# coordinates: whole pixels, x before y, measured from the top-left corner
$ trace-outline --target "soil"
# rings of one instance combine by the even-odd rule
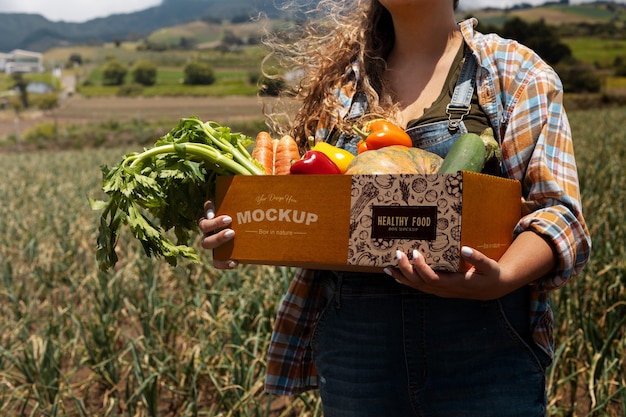
[[[202,120],[213,120],[223,124],[227,124],[232,121],[251,120],[258,120],[263,118],[263,104],[259,98],[239,96],[235,97],[205,97],[199,98],[189,97],[145,98],[112,97],[86,98],[75,94],[64,100],[58,108],[49,111],[31,110],[17,114],[12,110],[0,110],[0,139],[5,139],[9,134],[21,133],[43,122],[55,122],[61,124],[71,123],[75,124],[91,122],[123,121],[137,119],[146,121],[163,120],[177,120],[183,117],[197,116]],[[271,103],[271,101],[264,98],[264,102]]]

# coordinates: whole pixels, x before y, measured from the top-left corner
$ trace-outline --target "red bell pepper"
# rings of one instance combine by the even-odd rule
[[[310,150],[305,153],[303,157],[292,164],[290,170],[290,174],[300,175],[301,174],[341,174],[341,170],[327,155],[320,151],[314,150]]]

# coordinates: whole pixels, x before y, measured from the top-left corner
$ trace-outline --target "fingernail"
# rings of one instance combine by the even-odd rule
[[[473,251],[471,248],[464,246],[466,247],[462,247],[461,252],[461,254],[465,257],[470,257],[473,255]]]
[[[224,225],[225,224],[229,224],[232,223],[232,218],[229,216],[225,216],[222,221]]]
[[[389,268],[384,268],[384,273],[390,276],[394,275],[392,274],[392,270]]]
[[[224,236],[227,238],[232,238],[235,234],[234,230],[230,229],[225,231]]]
[[[238,263],[235,261],[232,260],[228,261],[228,266],[229,268],[233,268],[237,267]]]
[[[399,262],[402,259],[403,255],[402,251],[398,250],[396,252],[396,257]]]
[[[215,213],[213,209],[208,209],[206,213],[206,218],[210,220],[214,218],[215,217]]]
[[[413,260],[417,260],[419,257],[419,253],[415,248],[412,253],[412,258]]]

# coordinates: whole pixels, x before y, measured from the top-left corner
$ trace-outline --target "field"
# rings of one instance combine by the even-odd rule
[[[624,8],[619,6],[613,8],[611,5],[597,3],[583,4],[575,5],[571,4],[567,5],[549,4],[547,1],[544,5],[535,7],[505,10],[491,9],[477,10],[472,13],[482,22],[493,24],[500,24],[509,19],[515,17],[528,21],[533,21],[544,20],[555,26],[571,24],[598,24],[623,21],[623,17],[626,12]],[[461,17],[464,12],[460,12]]]
[[[251,135],[263,127],[262,112],[263,106],[257,97],[233,96],[219,98],[209,97],[171,97],[166,100],[140,97],[106,97],[87,98],[80,96],[74,96],[58,108],[48,111],[29,111],[16,116],[13,111],[0,111],[0,152],[32,147],[79,148],[101,146],[105,142],[114,144],[131,143],[144,145],[150,143],[173,127],[181,117],[197,116],[204,120],[219,120]],[[267,98],[266,103],[273,102]]]
[[[295,398],[269,398],[262,389],[265,353],[277,305],[289,282],[290,268],[244,266],[233,272],[220,273],[212,269],[209,253],[200,250],[201,264],[184,263],[174,268],[161,261],[147,259],[138,246],[122,235],[119,268],[111,273],[98,272],[94,257],[98,213],[89,210],[88,197],[100,198],[100,164],[115,164],[122,154],[140,146],[129,144],[112,148],[63,151],[34,151],[0,155],[4,175],[0,187],[0,313],[3,318],[0,331],[0,415],[43,416],[322,416],[315,392]],[[549,374],[550,416],[625,416],[626,405],[626,217],[621,206],[626,196],[626,185],[622,164],[626,157],[622,128],[626,122],[624,109],[570,113],[580,173],[585,213],[593,236],[594,254],[584,273],[553,295],[556,319],[557,358]]]
[[[99,271],[94,260],[99,213],[90,210],[88,198],[101,198],[101,164],[114,165],[123,154],[148,146],[180,117],[195,115],[204,120],[214,120],[252,134],[260,128],[262,108],[249,81],[250,72],[256,71],[263,51],[259,46],[228,54],[201,48],[196,51],[137,51],[137,43],[126,42],[117,46],[60,48],[46,52],[46,62],[64,64],[71,54],[80,54],[86,65],[76,72],[82,94],[73,96],[51,111],[0,111],[0,164],[4,172],[0,187],[0,328],[0,416],[72,417],[215,416],[250,417],[321,417],[321,404],[315,392],[293,398],[273,398],[263,393],[265,354],[275,313],[293,272],[290,268],[243,266],[231,273],[213,270],[210,253],[199,249],[201,263],[183,263],[174,268],[162,261],[146,258],[141,248],[125,235],[120,238],[118,268],[109,274]],[[626,198],[626,182],[621,164],[626,158],[623,129],[626,119],[624,108],[571,111],[585,213],[593,238],[593,256],[585,271],[552,296],[556,320],[557,355],[548,375],[549,411],[550,417],[626,417],[626,217],[621,206]],[[144,88],[141,97],[116,97],[117,87],[101,87],[99,66],[110,57],[130,63],[138,59],[153,60],[159,67],[158,85]],[[579,59],[609,66],[617,56],[626,56],[625,42],[575,38],[565,40]],[[182,68],[191,56],[214,64],[218,81],[214,86],[188,88],[179,84]],[[182,37],[192,37],[209,46],[218,39],[218,32],[198,22],[154,33],[151,42],[172,44]],[[604,87],[613,93],[626,91],[625,78],[607,77]],[[549,21],[581,22],[581,15],[566,15],[555,5]],[[230,28],[239,36],[253,35],[259,28],[249,25]],[[601,12],[584,17],[592,22],[605,21],[608,17]],[[10,80],[0,77],[0,91],[10,88]]]
[[[575,58],[585,62],[598,64],[601,67],[611,67],[614,63],[616,58],[626,56],[626,40],[609,40],[587,37],[577,37],[563,40],[570,48],[573,52]]]

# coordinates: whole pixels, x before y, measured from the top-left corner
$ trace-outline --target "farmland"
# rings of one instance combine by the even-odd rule
[[[121,236],[119,268],[111,273],[98,272],[94,257],[98,213],[91,211],[86,197],[100,197],[100,164],[111,165],[135,145],[116,148],[0,155],[4,178],[0,185],[0,275],[2,279],[2,341],[0,355],[0,415],[80,416],[216,416],[321,416],[317,398],[313,393],[292,399],[270,399],[262,391],[264,356],[277,304],[289,281],[289,268],[244,266],[233,272],[219,273],[211,268],[210,253],[201,251],[201,264],[182,264],[175,268],[145,257],[140,248],[126,236]],[[594,242],[594,256],[583,274],[553,295],[556,317],[557,359],[549,375],[550,410],[551,416],[622,416],[626,406],[626,303],[625,260],[626,218],[620,204],[626,197],[626,184],[622,166],[626,153],[621,127],[626,121],[623,110],[575,112],[571,114],[585,209]]]
[[[118,244],[120,260],[114,272],[100,272],[95,261],[96,236],[100,213],[90,210],[88,198],[102,198],[100,166],[116,164],[122,155],[149,145],[180,117],[196,115],[205,120],[215,120],[251,134],[262,127],[261,105],[247,76],[257,68],[261,50],[254,47],[242,53],[221,53],[202,49],[193,53],[216,65],[218,85],[189,90],[178,82],[188,51],[138,52],[134,43],[116,46],[62,48],[47,52],[49,61],[65,62],[71,53],[80,53],[86,64],[77,74],[82,90],[54,110],[17,113],[10,109],[0,113],[0,165],[4,171],[0,187],[0,327],[0,415],[79,417],[148,416],[321,417],[321,405],[316,392],[290,398],[273,398],[263,393],[265,353],[279,300],[289,286],[291,268],[243,265],[235,271],[222,272],[212,269],[210,252],[199,250],[199,236],[193,243],[200,253],[201,263],[184,262],[175,267],[145,256],[140,246],[125,233]],[[549,415],[553,417],[616,417],[626,415],[626,216],[621,206],[626,197],[624,126],[626,122],[624,107],[570,111],[585,214],[593,239],[592,259],[582,274],[554,293],[556,358],[548,373]],[[99,65],[111,57],[129,62],[142,57],[158,63],[161,78],[153,90],[146,88],[140,97],[117,97],[115,89],[99,85]],[[626,51],[622,42],[579,38],[567,40],[578,58],[607,65]],[[154,33],[154,42],[172,42],[183,33],[188,37],[205,29],[192,25]],[[609,77],[605,87],[623,92],[626,88],[625,78]],[[217,34],[209,31],[201,41],[212,44]]]

